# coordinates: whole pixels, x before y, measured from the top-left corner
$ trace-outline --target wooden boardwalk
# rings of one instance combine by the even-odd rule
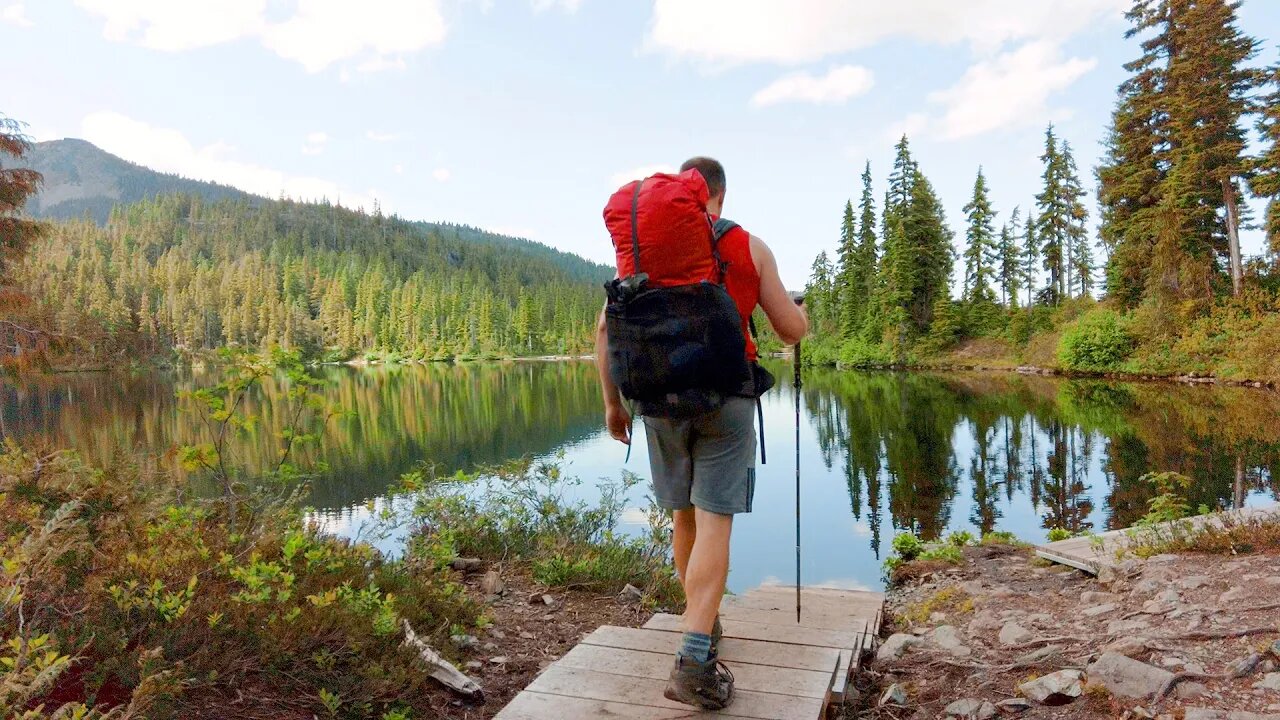
[[[735,675],[735,701],[724,711],[705,713],[665,699],[662,695],[680,637],[680,617],[657,613],[643,628],[601,627],[585,637],[579,645],[546,669],[496,716],[496,720],[581,720],[608,717],[664,720],[702,715],[763,720],[813,720],[824,717],[828,706],[842,701],[846,687],[879,627],[884,598],[881,593],[804,587],[801,623],[796,624],[794,586],[763,586],[742,595],[725,597],[721,610],[724,633],[719,654]]]
[[[1038,556],[1051,561],[1073,567],[1095,575],[1105,566],[1115,568],[1125,559],[1123,552],[1129,541],[1129,530],[1115,530],[1092,536],[1083,536],[1036,546],[1035,551]],[[1165,523],[1157,527],[1157,533],[1184,532],[1193,531],[1209,524],[1271,518],[1280,521],[1280,506],[1273,505],[1266,507],[1241,509],[1194,517],[1174,523]]]

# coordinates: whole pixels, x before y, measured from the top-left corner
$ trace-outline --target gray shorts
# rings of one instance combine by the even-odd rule
[[[717,410],[689,419],[644,418],[656,502],[661,507],[671,510],[683,510],[692,507],[724,515],[751,512],[755,485],[755,399],[733,397]]]

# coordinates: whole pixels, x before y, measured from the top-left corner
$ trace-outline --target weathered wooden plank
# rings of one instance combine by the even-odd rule
[[[1122,559],[1121,553],[1129,542],[1129,530],[1113,530],[1090,537],[1077,537],[1036,546],[1035,551],[1039,557],[1095,574],[1104,566],[1117,567]],[[1280,506],[1246,508],[1190,518],[1158,526],[1159,532],[1193,532],[1206,526],[1263,519],[1280,520]]]
[[[805,587],[802,591],[802,625],[821,624],[823,620],[813,623],[809,618],[818,616],[836,621],[843,617],[865,620],[867,628],[873,632],[879,629],[885,596],[881,593]],[[794,620],[795,597],[794,586],[760,586],[741,595],[727,597],[721,607],[745,607],[782,612],[787,620]]]
[[[773,666],[823,672],[828,671],[839,658],[840,650],[831,648],[787,645],[780,649],[777,644],[736,638],[723,638],[720,644],[719,655],[725,662]],[[673,631],[603,626],[584,637],[580,644],[593,645],[672,655],[679,646],[681,635]]]
[[[663,698],[666,680],[619,675],[602,672],[566,667],[558,663],[544,670],[528,687],[528,691],[546,694],[671,709],[681,709],[694,715],[703,714],[695,712],[688,706]],[[738,716],[761,720],[816,720],[823,711],[825,704],[821,698],[806,698],[740,689],[735,689],[735,702],[725,711],[705,714]]]
[[[813,628],[782,623],[772,624],[749,622],[723,617],[724,637],[729,638],[737,638],[795,645],[801,645],[842,649],[859,647],[863,633]],[[643,627],[647,629],[674,631],[682,631],[681,618],[675,615],[660,613],[654,615]]]
[[[557,666],[602,672],[611,674],[647,678],[666,681],[670,674],[674,659],[671,654],[580,644],[556,662]],[[833,655],[831,667],[821,671],[814,671],[766,665],[736,664],[731,667],[737,689],[764,692],[798,697],[825,698],[831,688],[832,676],[838,657]],[[775,649],[779,655],[787,650],[784,645]]]
[[[570,697],[526,691],[520,694],[496,716],[496,720],[597,720],[601,718],[621,718],[641,720],[685,720],[693,716],[702,714],[686,706],[678,708],[666,708]],[[733,706],[716,716],[730,720],[750,717],[732,714]]]

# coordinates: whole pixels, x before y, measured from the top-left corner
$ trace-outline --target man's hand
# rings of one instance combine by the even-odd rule
[[[621,403],[611,403],[606,408],[606,425],[612,438],[629,445],[631,440],[630,435],[631,417]]]

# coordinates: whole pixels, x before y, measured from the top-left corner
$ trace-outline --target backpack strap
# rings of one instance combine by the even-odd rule
[[[634,267],[633,275],[638,275],[642,272],[641,267],[639,242],[638,239],[638,217],[637,212],[638,204],[638,200],[644,179],[637,181],[634,187],[631,208],[631,241]]]
[[[710,223],[712,232],[711,251],[718,272],[720,285],[724,285],[728,264],[722,260],[718,248],[720,240],[729,232],[739,227],[736,222],[723,218],[712,221],[709,214],[708,219]]]

